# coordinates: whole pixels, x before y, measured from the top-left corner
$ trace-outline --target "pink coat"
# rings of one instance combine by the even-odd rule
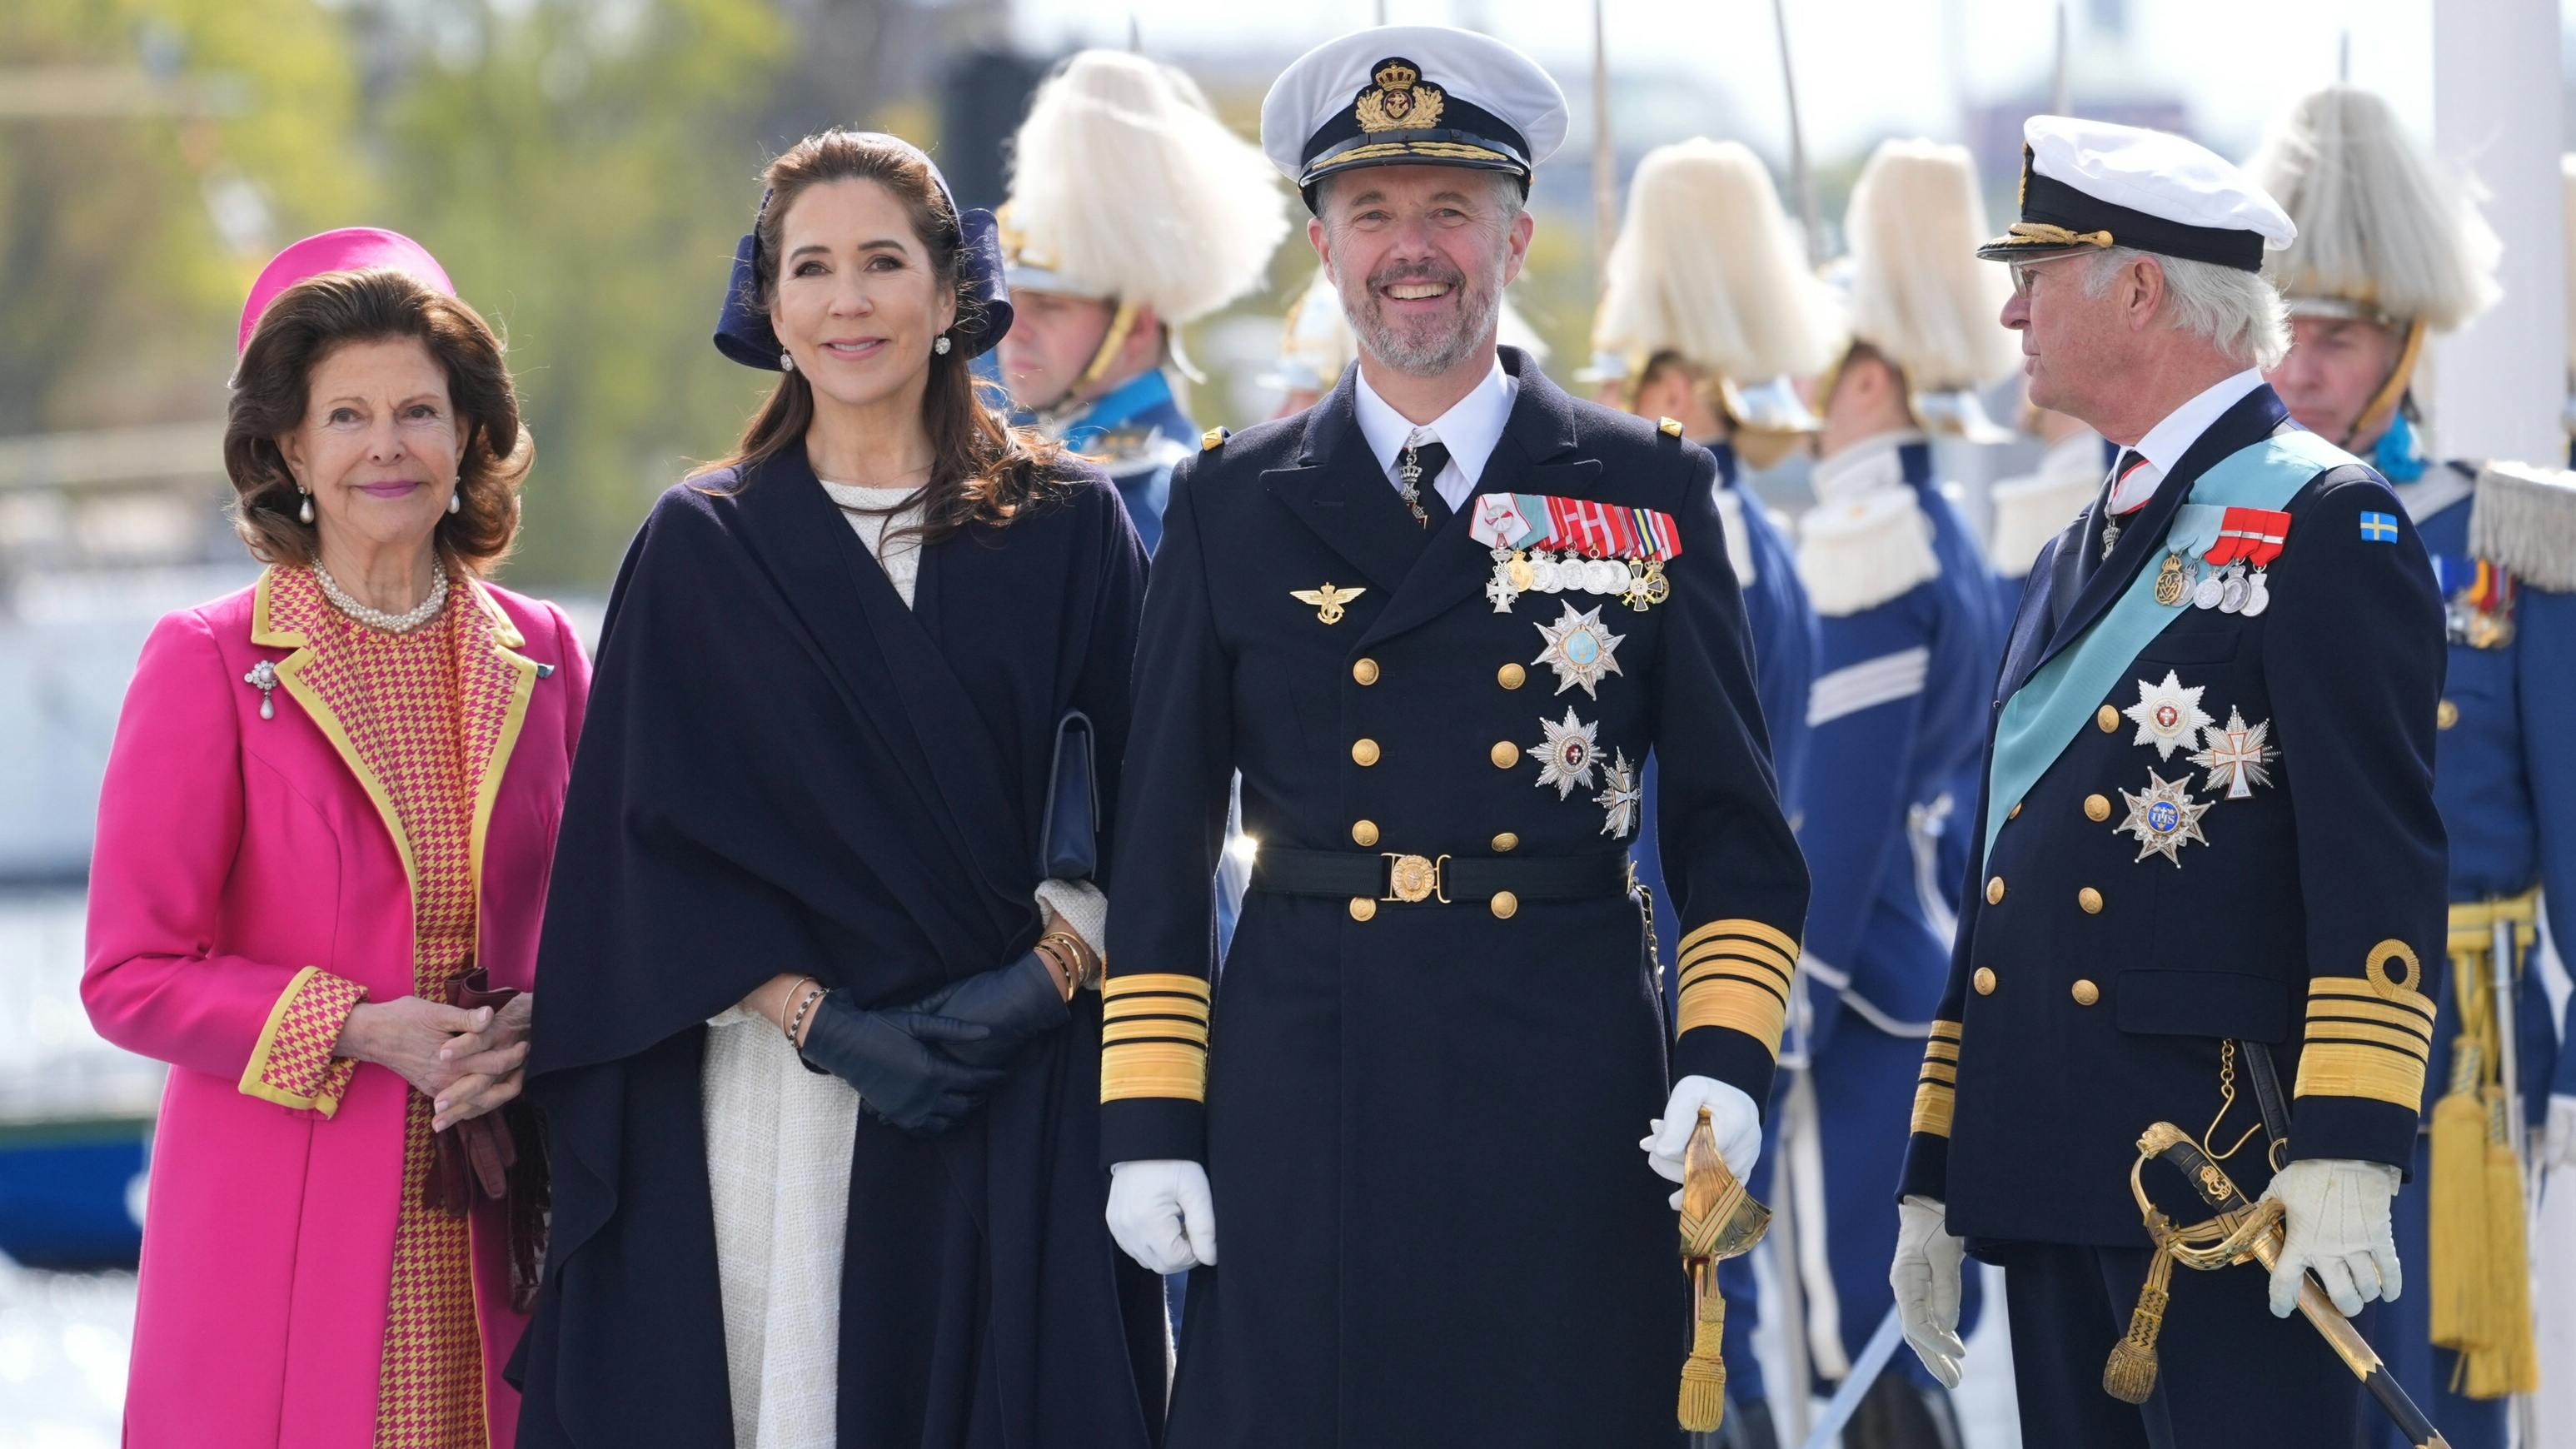
[[[414,994],[410,882],[375,781],[318,695],[296,678],[304,636],[271,628],[266,574],[257,586],[160,620],[143,650],[106,770],[91,880],[84,999],[96,1030],[115,1045],[172,1064],[155,1139],[125,1422],[128,1445],[340,1449],[372,1443],[401,1174],[405,1083],[387,1068],[360,1066],[333,1115],[255,1096],[273,1010],[307,965],[363,985],[374,1002]],[[477,584],[515,694],[476,824],[481,963],[497,986],[530,988],[555,835],[589,682],[589,667],[570,625],[555,606]],[[474,1214],[471,1237],[492,1449],[511,1449],[518,1401],[499,1375],[525,1323],[507,1307],[506,1222],[493,1204]],[[245,675],[263,660],[278,668],[272,720]]]

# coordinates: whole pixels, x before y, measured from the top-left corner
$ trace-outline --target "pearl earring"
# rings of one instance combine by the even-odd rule
[[[935,354],[946,355],[951,351],[952,343],[950,338],[943,334],[935,338],[931,348]]]
[[[315,522],[315,512],[310,493],[299,487],[298,491],[302,501],[297,516],[302,524],[310,526]]]
[[[792,354],[782,348],[780,355],[780,363],[782,371],[793,373],[796,369]]]
[[[451,490],[451,495],[446,506],[446,512],[450,515],[455,515],[461,512],[461,489]]]

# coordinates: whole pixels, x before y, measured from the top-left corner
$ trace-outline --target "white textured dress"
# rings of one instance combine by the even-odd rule
[[[830,1449],[834,1445],[840,1281],[859,1095],[847,1082],[806,1070],[776,1023],[734,1006],[712,1018],[702,1077],[704,1120],[733,1418],[737,1449]],[[917,506],[891,516],[846,511],[894,507],[913,491],[825,483],[825,487],[909,607],[918,573],[918,545],[905,538],[886,551],[883,536],[919,521]],[[1095,948],[1105,937],[1106,900],[1091,884],[1048,881],[1036,896]]]

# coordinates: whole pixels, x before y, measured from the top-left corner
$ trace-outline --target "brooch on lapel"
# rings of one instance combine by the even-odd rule
[[[1327,626],[1336,625],[1345,615],[1345,606],[1367,592],[1366,586],[1342,590],[1327,581],[1317,590],[1291,590],[1292,596],[1302,603],[1316,607],[1318,621]]]
[[[262,697],[259,716],[264,720],[274,720],[273,692],[280,680],[273,662],[264,659],[257,662],[243,677],[246,683],[260,690]]]
[[[1669,599],[1671,587],[1663,566],[1683,550],[1675,522],[1668,513],[1557,496],[1489,493],[1476,497],[1469,535],[1489,549],[1495,565],[1485,593],[1497,613],[1508,613],[1522,592],[1575,592],[1618,598],[1640,613]]]

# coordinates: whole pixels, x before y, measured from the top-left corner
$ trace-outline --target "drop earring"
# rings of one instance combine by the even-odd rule
[[[782,349],[779,358],[782,371],[792,373],[796,370],[792,353]]]
[[[302,524],[309,526],[315,522],[315,512],[310,493],[299,487],[298,492],[302,499],[297,516]]]
[[[933,353],[944,356],[949,353],[952,347],[951,339],[943,333],[935,338],[932,347]]]
[[[461,487],[452,491],[445,510],[449,515],[455,515],[461,512]]]

